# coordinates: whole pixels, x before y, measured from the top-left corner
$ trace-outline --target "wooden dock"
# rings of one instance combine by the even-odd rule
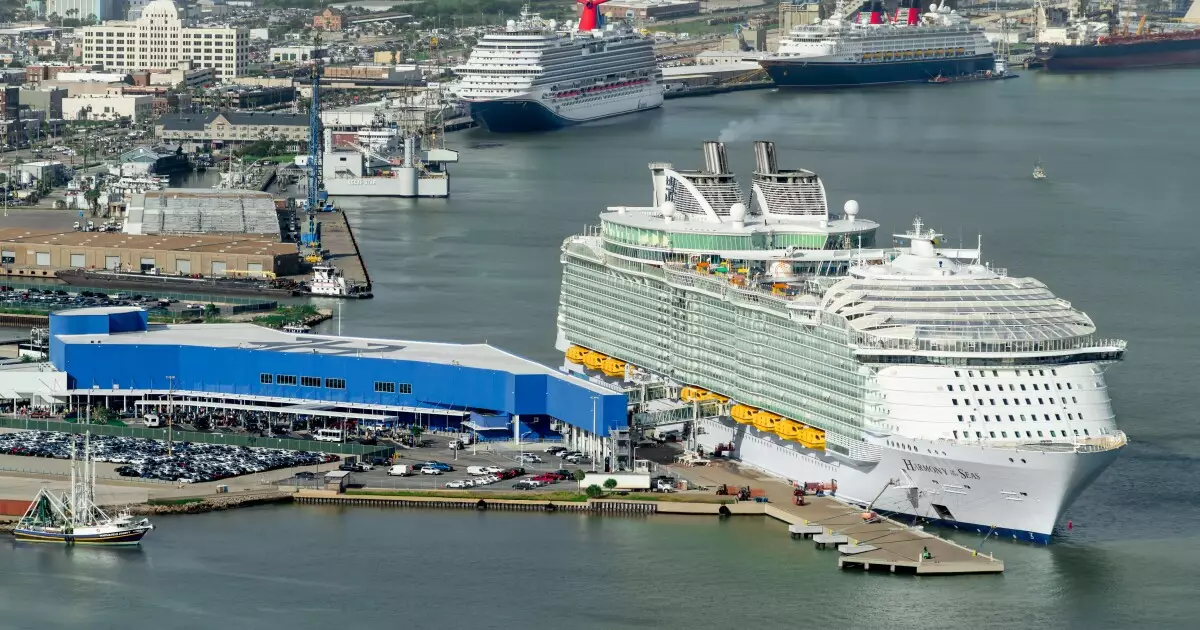
[[[805,497],[807,506],[794,505],[793,489],[790,484],[759,472],[725,463],[711,466],[673,469],[677,474],[693,482],[708,486],[728,485],[732,487],[749,487],[762,490],[769,502],[761,504],[766,515],[788,523],[792,538],[812,540],[819,548],[837,549],[838,567],[931,575],[983,574],[1004,572],[1003,561],[927,532],[890,519],[883,518],[869,522],[863,519],[863,510],[829,497]],[[926,550],[930,557],[922,558]]]

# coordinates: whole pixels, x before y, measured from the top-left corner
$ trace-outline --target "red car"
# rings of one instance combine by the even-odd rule
[[[558,476],[552,473],[545,473],[540,475],[533,477],[533,481],[540,482],[548,484],[555,483],[559,480]]]

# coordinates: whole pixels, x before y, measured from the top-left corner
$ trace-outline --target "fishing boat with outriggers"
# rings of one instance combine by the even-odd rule
[[[135,517],[126,511],[110,516],[95,503],[95,465],[90,452],[90,432],[84,436],[84,457],[82,474],[77,470],[76,447],[73,441],[71,451],[71,481],[69,490],[56,493],[43,486],[27,511],[12,532],[18,541],[47,543],[101,545],[137,545],[154,526],[148,519]]]

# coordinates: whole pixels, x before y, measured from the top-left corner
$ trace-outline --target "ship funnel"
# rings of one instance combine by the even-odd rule
[[[729,169],[724,144],[718,141],[704,141],[703,148],[705,164],[705,172],[713,174],[729,174]]]
[[[769,141],[754,141],[754,149],[757,173],[770,174],[777,173],[777,163],[774,143]]]
[[[648,164],[652,174],[653,192],[652,207],[658,208],[662,206],[667,199],[667,174],[664,172],[673,168],[670,163],[659,163],[658,162]]]

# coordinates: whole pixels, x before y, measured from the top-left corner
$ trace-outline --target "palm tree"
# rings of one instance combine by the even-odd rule
[[[74,18],[79,15],[79,10],[76,8],[72,8],[65,11],[66,17],[70,18]],[[60,27],[62,25],[60,20]]]

